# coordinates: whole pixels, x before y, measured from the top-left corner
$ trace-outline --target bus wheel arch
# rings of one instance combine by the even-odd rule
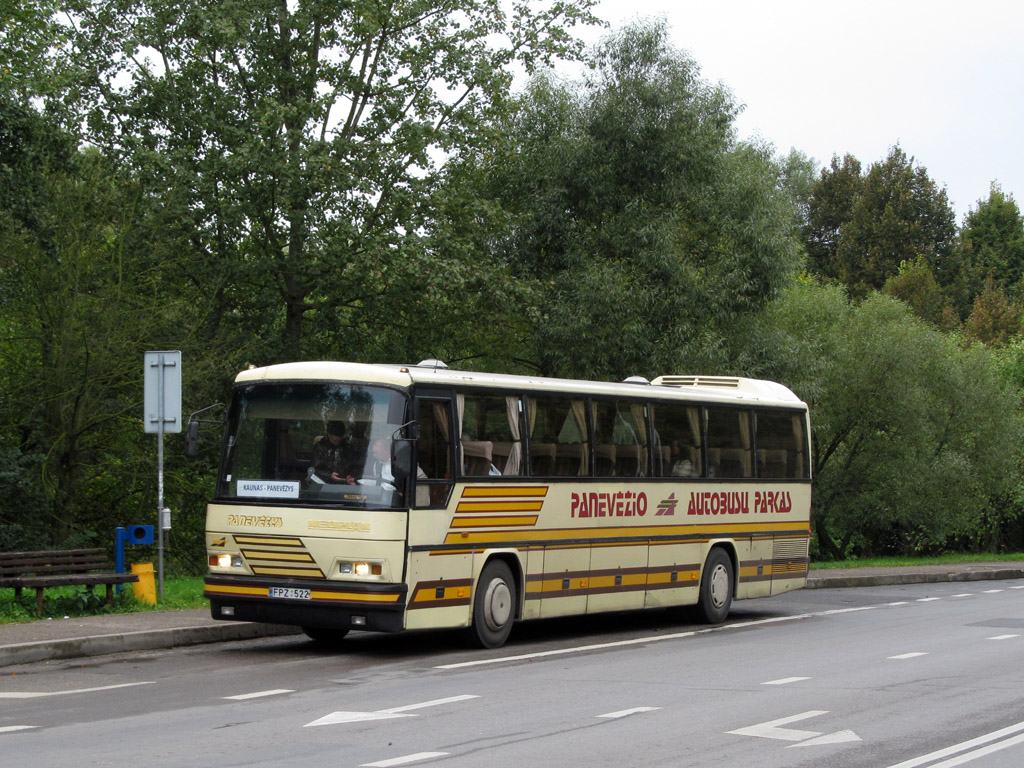
[[[701,618],[708,623],[715,624],[723,622],[727,616],[736,592],[738,570],[734,551],[728,544],[717,544],[709,550],[702,570],[697,607]]]
[[[514,623],[520,616],[521,577],[517,562],[510,563],[507,557],[493,556],[486,561],[476,580],[472,607],[471,638],[476,645],[486,648],[500,647],[507,639]]]

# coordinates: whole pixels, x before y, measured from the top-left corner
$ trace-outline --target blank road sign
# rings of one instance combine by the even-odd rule
[[[144,433],[178,433],[182,432],[181,415],[181,351],[154,351],[144,353]]]

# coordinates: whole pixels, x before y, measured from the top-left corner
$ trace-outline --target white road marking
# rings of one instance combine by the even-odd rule
[[[817,746],[829,744],[848,743],[850,742],[861,741],[861,738],[851,730],[843,730],[832,734],[828,734],[787,746],[786,749],[810,746]]]
[[[994,636],[987,639],[991,640],[1003,640],[1016,638],[1021,636],[1018,634],[1003,634],[1005,635]]]
[[[23,699],[96,692],[145,685],[153,684],[154,681],[128,683],[97,687],[59,691],[45,692],[0,692],[0,699]]]
[[[231,696],[221,697],[227,700],[244,700],[264,697],[289,693],[295,692],[294,690],[288,689],[275,689],[273,690],[269,690]]]
[[[943,598],[935,597],[928,597],[924,598],[921,598],[916,601],[918,602],[929,602],[941,600]]]
[[[806,712],[727,732],[729,734],[750,736],[789,741],[801,741],[812,738],[822,736],[822,732],[804,731],[779,727],[781,726],[829,713],[827,711],[813,710]]]
[[[423,752],[376,762],[363,764],[360,768],[391,768],[416,762],[429,759],[445,756],[450,753],[442,752]]]
[[[620,711],[598,715],[595,717],[612,719],[625,717],[633,714],[660,710],[660,707],[644,707],[642,706]]]
[[[0,727],[0,733],[14,732],[24,730],[38,728],[39,726],[22,725],[18,726],[6,726]]]
[[[988,590],[984,590],[983,593],[986,594],[995,594],[1004,591],[1003,589],[990,589]]]
[[[1016,586],[1011,586],[1010,589],[1018,590],[1019,589],[1024,589],[1024,585],[1014,585]]]
[[[952,596],[952,597],[957,598],[969,597],[973,596],[973,593],[960,593]]]
[[[812,679],[809,677],[790,677],[760,683],[763,685],[783,685]]]
[[[461,695],[440,699],[409,705],[381,710],[378,712],[392,714],[402,713],[411,710],[451,703],[478,698],[478,695]]]
[[[953,760],[933,764],[930,768],[950,768],[1006,747],[1014,745],[1024,740],[1024,734],[1013,736],[1024,730],[1024,721],[976,738],[915,758],[888,767],[891,768],[915,768],[965,751],[969,753]],[[967,751],[987,744],[992,745],[972,752]],[[990,742],[999,742],[994,745]]]
[[[911,652],[907,653],[888,657],[886,658],[896,660],[901,660],[913,658],[928,655],[927,653],[923,652]]]
[[[340,711],[332,713],[304,725],[306,727],[344,723],[359,722],[407,717],[413,717],[417,715],[404,714],[410,710],[418,709],[477,698],[477,695],[461,695],[452,697],[370,712],[348,711]]]
[[[647,636],[626,640],[557,649],[540,652],[476,660],[435,666],[434,668],[448,670],[532,660],[549,657],[579,653],[682,639],[718,632],[722,632],[770,624],[804,620],[826,616],[872,610],[884,606],[892,607],[910,604],[908,600],[877,605],[851,608],[830,610],[733,623],[697,630],[653,636]],[[919,599],[917,602],[929,602],[943,599],[936,597]]]

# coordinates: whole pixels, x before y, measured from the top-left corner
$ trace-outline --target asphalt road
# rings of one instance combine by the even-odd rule
[[[526,624],[517,628],[508,646],[488,652],[468,650],[456,632],[351,635],[339,651],[326,650],[297,635],[7,667],[0,682],[0,753],[10,766],[126,765],[307,766],[603,766],[821,766],[1017,768],[1024,758],[1024,580],[798,591],[778,598],[736,603],[728,625],[710,629],[665,611]]]

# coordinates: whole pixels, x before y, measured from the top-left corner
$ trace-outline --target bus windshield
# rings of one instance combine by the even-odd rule
[[[217,492],[218,499],[350,506],[394,508],[404,506],[404,489],[391,472],[392,442],[405,419],[407,399],[403,393],[382,387],[344,384],[275,382],[243,385],[235,389],[230,410]]]

